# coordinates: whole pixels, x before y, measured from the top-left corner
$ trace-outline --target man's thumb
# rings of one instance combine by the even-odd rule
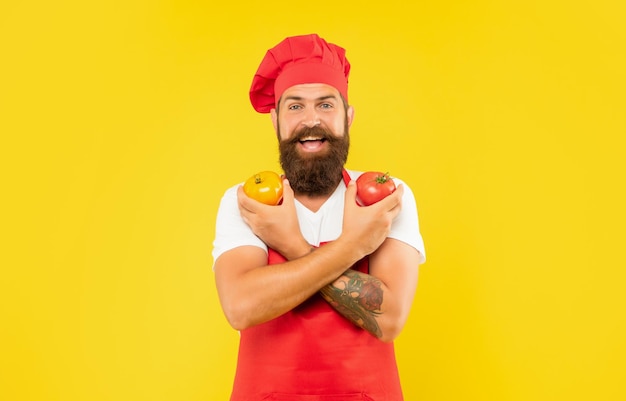
[[[347,189],[345,195],[345,199],[347,200],[356,201],[356,197],[357,189],[356,183],[353,179],[347,184]]]
[[[289,182],[288,179],[284,178],[282,182],[283,182],[283,201],[293,202],[294,197],[294,193],[292,188],[291,187]]]

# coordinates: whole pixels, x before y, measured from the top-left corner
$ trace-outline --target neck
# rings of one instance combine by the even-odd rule
[[[300,203],[313,212],[317,212],[321,207],[332,195],[336,190],[338,185],[342,185],[343,179],[338,181],[329,193],[325,194],[312,194],[304,192],[295,191],[294,196]]]
[[[317,212],[326,201],[332,194],[324,195],[317,195],[299,194],[295,194],[295,197],[300,203],[313,212]]]

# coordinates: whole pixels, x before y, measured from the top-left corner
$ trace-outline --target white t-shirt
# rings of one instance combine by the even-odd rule
[[[317,247],[320,243],[337,239],[341,235],[346,186],[342,180],[335,191],[317,212],[313,212],[296,200],[295,204],[301,232],[308,243]],[[256,246],[263,249],[267,252],[267,246],[257,237],[243,220],[240,215],[237,203],[237,190],[238,184],[227,190],[223,196],[219,207],[216,224],[216,233],[212,253],[214,262],[224,252],[237,247],[247,245]],[[388,238],[393,238],[404,242],[418,250],[422,256],[422,263],[425,259],[425,253],[423,240],[419,230],[418,214],[414,196],[410,188],[399,179],[393,178],[396,185],[403,184],[404,188],[401,211],[393,222]],[[355,180],[362,172],[347,170],[351,178]]]

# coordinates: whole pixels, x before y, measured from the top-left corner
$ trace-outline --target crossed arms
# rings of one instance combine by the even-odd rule
[[[214,265],[217,288],[223,310],[230,324],[239,330],[273,319],[292,309],[317,292],[348,320],[365,329],[383,341],[391,341],[397,337],[406,322],[416,288],[418,267],[421,257],[418,251],[403,242],[387,237],[393,220],[401,210],[402,186],[386,199],[368,207],[358,207],[355,202],[356,188],[352,182],[346,190],[342,233],[339,238],[313,251],[300,232],[292,189],[285,183],[284,200],[281,206],[266,206],[247,198],[240,189],[238,195],[240,213],[253,232],[269,246],[285,256],[288,261],[275,265],[268,265],[266,251],[254,246],[241,246],[228,251],[219,256]],[[370,255],[369,275],[351,270],[351,266],[366,255]]]

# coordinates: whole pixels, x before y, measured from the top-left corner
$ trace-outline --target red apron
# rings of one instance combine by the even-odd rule
[[[386,401],[399,401],[403,400],[396,362],[393,343],[384,343],[369,333],[350,322],[333,309],[318,293],[296,308],[272,320],[241,331],[237,368],[231,401],[352,401],[363,400]],[[284,263],[286,258],[270,248],[268,254],[268,264]],[[369,271],[367,256],[351,268],[365,273]],[[344,179],[346,186],[350,179],[344,169]]]

